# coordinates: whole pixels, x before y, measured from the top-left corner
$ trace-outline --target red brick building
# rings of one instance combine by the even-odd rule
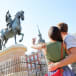
[[[43,65],[41,64],[46,65],[46,62],[45,57],[42,51],[40,51],[36,52],[34,54],[34,51],[31,55],[27,56],[26,57],[26,64],[27,62],[26,67],[30,70],[36,70],[34,69],[40,70],[40,65]]]

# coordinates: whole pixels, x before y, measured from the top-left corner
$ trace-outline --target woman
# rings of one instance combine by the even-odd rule
[[[46,57],[48,66],[49,68],[49,64],[52,62],[55,62],[53,63],[60,61],[61,59],[61,47],[63,51],[62,52],[63,56],[62,59],[64,59],[66,55],[66,51],[65,50],[64,51],[65,45],[63,49],[62,43],[63,41],[61,36],[60,31],[56,26],[52,26],[49,30],[48,32],[48,36],[50,40],[50,42],[49,43],[45,43],[37,45],[35,45],[35,39],[33,39],[33,43],[32,48],[37,49],[41,49],[39,50],[43,49],[43,51]],[[49,76],[51,76],[53,72],[50,72],[48,69],[49,73],[48,71]],[[72,76],[71,74],[70,76]],[[51,63],[51,65],[52,65],[52,64]]]

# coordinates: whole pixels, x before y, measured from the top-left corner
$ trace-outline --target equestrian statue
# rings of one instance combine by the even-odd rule
[[[24,35],[25,34],[21,33],[22,28],[21,27],[21,20],[24,20],[24,11],[21,11],[17,12],[14,19],[11,18],[11,15],[9,11],[7,11],[6,16],[6,21],[7,25],[6,23],[7,27],[7,28],[1,30],[0,33],[1,34],[0,39],[0,49],[1,51],[2,47],[5,47],[6,42],[7,44],[8,39],[14,37],[15,39],[15,44],[17,44],[16,39],[16,35],[21,35],[22,36],[20,40],[19,41],[20,43],[23,39]]]

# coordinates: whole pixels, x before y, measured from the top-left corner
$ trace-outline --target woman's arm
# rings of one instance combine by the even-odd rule
[[[46,51],[46,43],[36,44],[35,45],[36,39],[37,38],[33,38],[32,40],[32,44],[31,48],[41,50],[43,49],[44,55]]]
[[[33,49],[37,49],[38,50],[43,51],[44,55],[46,55],[46,49],[47,51],[46,44],[44,42],[43,44],[33,45],[32,46]]]
[[[46,48],[46,44],[44,43],[40,44],[37,44],[30,46],[35,49],[41,50]]]
[[[52,71],[56,70],[58,68],[65,66],[69,64],[76,63],[76,47],[73,47],[68,50],[69,52],[70,50],[70,54],[64,59],[59,62],[54,63],[51,65],[49,65],[49,70]]]
[[[53,71],[56,70],[56,69],[61,67],[62,66],[63,68],[64,62],[63,64],[59,62],[55,62],[57,63],[53,63],[48,65],[48,69],[49,71]],[[69,50],[67,50],[66,45],[67,44],[63,43],[63,48],[64,48],[66,53],[68,54],[66,55],[70,55],[71,51]],[[64,60],[65,60],[65,59],[64,58]],[[63,61],[63,60],[62,59],[62,61]],[[66,60],[66,62],[67,62],[67,61]],[[60,67],[60,65],[61,65],[61,66]]]

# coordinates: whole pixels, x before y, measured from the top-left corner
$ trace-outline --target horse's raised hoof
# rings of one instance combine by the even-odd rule
[[[22,42],[22,40],[19,40],[19,42]]]

